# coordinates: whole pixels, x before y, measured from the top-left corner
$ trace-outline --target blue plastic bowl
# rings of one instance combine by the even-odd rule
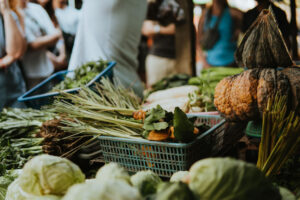
[[[60,93],[58,92],[49,92],[53,87],[59,83],[64,80],[68,72],[72,72],[71,71],[65,70],[55,73],[34,87],[18,98],[18,102],[23,102],[29,107],[36,109],[40,109],[42,106],[51,104],[56,96],[60,95]],[[109,62],[108,66],[86,85],[87,87],[91,87],[95,83],[100,81],[101,77],[108,77],[112,78],[113,74],[113,68],[116,64],[116,62]],[[69,93],[76,93],[81,88],[74,88],[70,89],[64,90],[64,92]]]

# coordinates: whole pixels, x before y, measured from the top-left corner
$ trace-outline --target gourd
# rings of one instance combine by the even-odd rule
[[[282,71],[288,78],[290,83],[291,89],[291,97],[292,99],[291,104],[291,108],[297,112],[299,115],[300,113],[300,68],[295,66],[293,67],[286,68]]]
[[[247,70],[237,75],[228,77],[224,79],[216,86],[214,103],[219,112],[226,118],[231,121],[246,121],[256,119],[260,116],[258,115],[263,113],[267,105],[268,99],[276,94],[287,96],[288,100],[291,92],[291,89],[288,77],[282,71],[278,71],[275,69],[268,68],[270,69],[255,69]]]
[[[244,37],[235,54],[236,61],[238,65],[242,67],[246,67],[250,69],[255,68],[269,68],[286,67],[294,65],[284,40],[273,15],[271,6],[269,10],[263,10],[255,21],[246,32]]]
[[[296,109],[300,115],[300,68],[296,67],[292,67],[293,63],[281,33],[277,25],[271,10],[263,10],[259,16],[246,33],[242,41],[235,54],[236,61],[240,67],[245,67],[249,69],[237,75],[227,77],[217,84],[215,90],[214,103],[218,111],[229,121],[244,121],[255,120],[260,117],[267,107],[268,99],[276,95],[285,96],[287,100],[288,109]],[[284,68],[281,72],[278,67]]]

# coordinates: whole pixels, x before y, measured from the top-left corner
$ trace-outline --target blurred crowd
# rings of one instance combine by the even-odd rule
[[[127,87],[131,87],[138,95],[142,96],[145,86],[149,87],[164,77],[179,72],[176,66],[176,59],[178,55],[178,45],[176,45],[176,33],[182,24],[187,23],[188,10],[182,6],[179,0],[85,0],[80,10],[69,6],[67,0],[0,0],[1,12],[0,23],[0,109],[11,106],[16,107],[24,106],[15,100],[27,90],[32,88],[55,72],[65,69],[73,70],[86,62],[96,60],[100,58],[118,62],[113,74]],[[257,6],[245,13],[235,8],[230,7],[227,0],[213,0],[211,4],[201,7],[201,16],[196,28],[196,40],[198,67],[203,68],[223,66],[235,67],[234,55],[240,36],[245,33],[263,9],[272,8],[280,29],[288,47],[290,47],[290,28],[284,11],[269,0],[257,0]],[[188,30],[186,40],[191,40]],[[145,73],[138,74],[138,67]]]
[[[25,106],[15,100],[27,90],[30,89],[51,75],[53,72],[67,68],[69,58],[71,53],[78,24],[80,12],[74,8],[69,7],[66,0],[38,0],[34,1],[24,0],[1,0],[0,31],[0,91],[2,95],[0,97],[0,108],[11,106],[16,107],[21,107]]]

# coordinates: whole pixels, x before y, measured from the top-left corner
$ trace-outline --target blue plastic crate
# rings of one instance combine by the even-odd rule
[[[54,100],[54,96],[55,97],[61,94],[58,92],[49,92],[53,87],[65,79],[65,78],[67,74],[68,73],[72,71],[64,70],[66,71],[61,71],[54,74],[37,85],[18,98],[18,102],[23,102],[29,107],[36,109],[40,109],[42,106],[51,104]],[[105,77],[108,76],[108,77],[112,78],[113,74],[113,68],[116,64],[116,62],[109,62],[108,66],[86,85],[87,87],[91,87],[95,82],[99,82],[101,77]],[[76,93],[81,88],[71,88],[73,89],[64,90],[64,92],[71,93]]]
[[[208,116],[202,115],[197,117],[196,124],[204,123],[212,127],[203,134],[199,135],[197,139],[189,143],[179,143],[159,142],[140,139],[131,139],[106,136],[100,136],[99,139],[104,160],[106,163],[115,162],[126,168],[128,171],[135,172],[142,170],[151,170],[160,176],[165,177],[170,177],[174,172],[188,170],[193,163],[200,159],[211,156],[217,153],[217,151],[223,150],[226,143],[220,141],[220,140],[224,141],[224,137],[229,138],[226,140],[232,140],[234,132],[230,134],[225,134],[225,120],[219,116],[209,115]]]

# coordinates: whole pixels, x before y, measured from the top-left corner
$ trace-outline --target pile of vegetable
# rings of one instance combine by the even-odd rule
[[[6,170],[23,168],[23,166],[31,157],[42,153],[42,146],[43,138],[38,138],[36,137],[39,132],[43,122],[54,118],[55,115],[46,111],[42,111],[30,109],[23,109],[12,108],[8,109],[4,109],[1,113],[0,118],[0,177],[6,173]]]
[[[275,178],[286,170],[286,166],[292,157],[296,152],[300,145],[299,134],[300,130],[299,121],[299,104],[300,94],[299,90],[300,78],[300,68],[293,65],[292,60],[272,12],[272,9],[262,11],[258,18],[247,32],[236,52],[235,56],[237,62],[240,67],[246,67],[249,69],[239,74],[224,78],[217,86],[216,85],[214,103],[218,111],[229,121],[239,121],[262,120],[262,134],[257,165],[267,177]],[[297,175],[297,162],[292,160],[296,165],[289,165],[296,167],[290,172],[290,176]],[[296,156],[299,156],[299,151]]]
[[[214,93],[216,85],[224,78],[228,76],[231,76],[242,72],[243,68],[218,67],[211,67],[213,68],[203,69],[198,77],[194,77],[190,79],[188,83],[192,85],[198,86],[199,89],[189,94],[189,100],[188,107],[190,112],[203,112],[214,111],[216,110],[214,104],[213,105],[214,99]]]
[[[161,90],[165,90],[171,88],[183,86],[188,84],[188,80],[192,77],[186,74],[176,74],[174,75],[168,76],[164,78],[152,85],[150,90],[146,92],[145,96],[147,97],[148,96],[152,93]]]
[[[99,60],[95,61],[89,62],[74,70],[73,75],[72,77],[65,77],[65,79],[61,82],[55,86],[53,87],[52,91],[59,91],[68,89],[77,88],[87,84],[91,81],[101,72],[108,66],[108,61]]]
[[[159,105],[164,109],[170,112],[174,111],[175,107],[179,107],[182,110],[187,113],[189,112],[189,94],[197,93],[198,89],[198,86],[185,85],[181,86],[163,90],[161,90],[151,93],[146,99],[142,107],[143,107],[144,110],[148,110],[154,108],[158,105]]]
[[[274,98],[276,94],[286,97],[289,105],[292,105],[287,109],[295,109],[299,110],[298,101],[300,95],[299,90],[300,68],[296,67],[292,67],[292,61],[282,36],[271,11],[265,9],[247,32],[236,52],[236,60],[240,67],[246,67],[250,69],[238,75],[228,77],[224,79],[216,86],[214,103],[219,112],[230,121],[245,121],[260,118],[267,107],[268,99]],[[278,67],[285,68],[281,71],[276,69]]]
[[[295,196],[287,190],[283,188],[278,188],[271,183],[254,165],[228,158],[212,158],[199,161],[192,166],[188,172],[177,172],[171,177],[171,181],[164,181],[152,171],[141,171],[131,176],[128,173],[124,168],[115,163],[108,164],[99,169],[94,179],[85,179],[84,175],[76,165],[67,159],[46,155],[40,155],[29,161],[24,167],[21,173],[9,186],[6,195],[5,200],[92,200],[100,199],[105,200],[141,200],[145,199],[166,200],[204,200],[251,200],[255,199],[262,200],[296,200]]]
[[[178,77],[174,76],[165,78],[155,84],[155,89],[151,90],[151,93],[147,96],[143,105],[143,109],[150,109],[155,108],[158,104],[164,109],[170,112],[174,111],[175,107],[178,107],[182,110],[187,113],[196,112],[200,112],[215,111],[213,100],[215,86],[224,78],[228,76],[238,74],[244,70],[241,68],[215,67],[216,68],[203,69],[200,76],[187,79],[183,81],[175,79],[180,77],[183,75],[177,75]]]
[[[80,90],[78,94],[63,93],[61,97],[53,103],[53,109],[55,113],[63,116],[59,121],[59,130],[51,128],[53,126],[43,126],[41,135],[46,138],[47,148],[54,150],[59,148],[63,149],[64,147],[60,141],[62,140],[66,141],[70,140],[67,144],[72,145],[72,149],[63,156],[71,155],[83,146],[91,142],[101,135],[139,139],[146,139],[156,141],[189,142],[196,138],[198,134],[206,131],[209,128],[203,124],[198,128],[193,126],[194,119],[188,119],[185,113],[178,108],[176,108],[174,113],[168,112],[164,110],[159,106],[147,111],[141,110],[139,98],[130,90],[126,89],[121,84],[113,84],[108,78],[101,78],[101,84],[96,84],[94,90],[85,87]],[[62,135],[65,137],[50,137],[56,135],[55,132],[60,133],[57,135]],[[85,138],[89,138],[83,142],[82,142]],[[54,134],[47,134],[47,132],[52,133]]]

